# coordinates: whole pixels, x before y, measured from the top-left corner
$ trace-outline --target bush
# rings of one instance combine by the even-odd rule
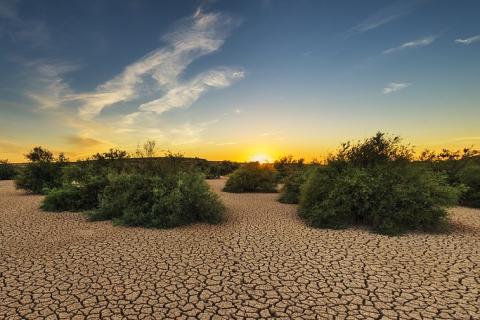
[[[87,181],[66,184],[59,188],[55,188],[49,191],[47,195],[44,199],[41,206],[42,209],[48,211],[83,211],[98,208],[99,198],[107,184],[106,178],[101,176],[90,176]]]
[[[58,158],[54,158],[51,152],[41,147],[35,147],[32,151],[27,154],[26,157],[30,162],[20,170],[15,179],[16,187],[28,190],[34,193],[41,194],[45,194],[50,189],[61,187],[62,183],[62,167],[66,165],[66,157],[61,153]]]
[[[206,174],[207,178],[212,179],[217,179],[221,177],[221,176],[225,176],[230,174],[240,167],[239,163],[235,163],[230,161],[225,160],[218,163],[219,162],[209,162],[209,166],[208,170]]]
[[[9,163],[8,164],[8,160],[0,160],[0,180],[10,180],[14,178],[16,173],[16,171],[13,165]]]
[[[464,189],[463,185],[453,186],[449,185],[446,175],[431,170],[423,166],[414,165],[411,161],[413,154],[408,146],[401,146],[399,137],[387,138],[382,132],[356,145],[344,144],[338,154],[330,157],[325,167],[316,168],[309,173],[307,179],[300,189],[300,216],[309,224],[315,227],[342,228],[354,224],[370,226],[377,232],[387,234],[397,234],[412,230],[434,231],[442,227],[447,217],[446,207],[455,205]]]
[[[303,169],[305,165],[304,163],[304,159],[300,159],[296,160],[290,155],[282,157],[274,162],[274,167],[277,172],[277,178],[281,181],[285,181],[286,178],[291,175],[295,175],[298,171]]]
[[[447,175],[449,183],[454,186],[462,184],[467,187],[461,197],[459,204],[472,207],[480,207],[480,151],[469,148],[465,148],[461,151],[456,151],[454,152],[444,148],[440,153],[436,153],[426,150],[421,154],[419,165],[430,168],[435,171],[443,173]]]
[[[304,168],[305,169],[300,169],[292,171],[285,177],[283,186],[278,201],[282,203],[291,204],[297,204],[299,201],[301,184],[302,185],[305,181],[309,170]]]
[[[436,231],[443,226],[447,216],[446,207],[456,204],[461,193],[460,189],[448,185],[444,175],[422,168],[409,165],[399,166],[378,167],[371,169],[352,166],[341,172],[329,169],[325,170],[317,169],[312,172],[303,186],[300,200],[301,206],[300,215],[309,224],[316,227],[341,228],[354,224],[358,224],[370,226],[377,232],[385,234],[398,234],[410,230]]]
[[[219,223],[222,219],[224,208],[218,198],[209,188],[201,174],[194,174],[180,173],[174,176],[166,177],[155,177],[143,175],[120,175],[111,177],[109,185],[105,188],[97,209],[89,213],[91,220],[106,220],[111,219],[122,225],[167,228],[198,222]]]
[[[227,192],[235,192],[239,193],[244,192],[276,192],[276,179],[275,172],[269,167],[256,162],[244,165],[232,173],[227,181],[223,190]]]
[[[462,195],[461,200],[461,204],[467,206],[473,207],[480,208],[480,165],[478,162],[470,161],[458,172],[457,176],[459,181],[459,182],[465,185],[467,189]]]

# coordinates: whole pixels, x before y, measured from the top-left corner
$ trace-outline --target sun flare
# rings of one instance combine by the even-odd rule
[[[267,163],[268,163],[272,162],[271,157],[265,154],[256,154],[249,158],[249,161],[252,162],[258,162],[262,164]]]

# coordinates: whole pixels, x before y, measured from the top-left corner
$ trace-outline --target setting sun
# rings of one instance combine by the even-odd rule
[[[272,158],[267,155],[263,154],[257,154],[249,158],[249,161],[252,162],[258,162],[262,164],[267,163],[268,163],[272,162]]]

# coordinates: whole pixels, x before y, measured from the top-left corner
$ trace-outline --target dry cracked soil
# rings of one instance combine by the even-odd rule
[[[198,224],[171,230],[156,230],[113,226],[110,222],[88,222],[80,213],[48,213],[38,210],[41,197],[15,190],[12,181],[0,181],[0,319],[250,319],[269,318],[292,319],[480,319],[480,210],[461,208],[452,209],[453,232],[442,234],[412,234],[400,237],[389,237],[372,234],[362,229],[334,230],[313,229],[306,226],[296,217],[296,206],[277,203],[275,194],[228,194],[220,191],[225,180],[211,180],[210,184],[227,206],[227,221],[220,225]]]

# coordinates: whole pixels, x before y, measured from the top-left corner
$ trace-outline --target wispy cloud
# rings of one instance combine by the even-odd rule
[[[19,8],[20,0],[2,0],[0,3],[0,39],[4,37],[9,39],[12,41],[24,41],[34,47],[41,47],[47,45],[50,39],[50,37],[46,22],[41,20],[26,19],[22,19],[19,14]]]
[[[408,83],[401,83],[391,82],[393,83],[389,83],[383,90],[383,94],[388,94],[402,90],[410,86],[412,84]]]
[[[370,31],[380,27],[388,23],[392,22],[409,13],[410,13],[418,2],[403,0],[405,1],[398,1],[392,4],[379,10],[368,17],[357,25],[352,28],[345,33],[345,37],[349,37],[358,34]]]
[[[235,145],[239,143],[237,142],[221,142],[219,143],[214,144],[217,146],[224,146]]]
[[[455,42],[456,43],[465,45],[469,45],[475,42],[476,42],[480,41],[480,35],[476,35],[468,38],[463,39],[461,38],[456,39]]]
[[[413,41],[407,42],[397,47],[391,48],[384,51],[383,50],[383,54],[388,54],[405,49],[418,47],[427,46],[431,44],[437,39],[433,36],[428,36],[430,37],[421,38]]]
[[[68,63],[40,60],[37,61],[25,62],[24,65],[28,70],[34,80],[31,84],[31,87],[24,92],[30,98],[41,108],[54,108],[58,107],[65,101],[67,96],[72,92],[67,82],[63,79],[65,75],[79,68],[78,65]]]
[[[65,141],[70,144],[79,147],[83,148],[90,147],[102,144],[104,143],[96,139],[88,137],[84,137],[77,135],[71,135],[65,137]]]
[[[232,84],[234,80],[242,78],[244,74],[243,70],[238,68],[217,68],[203,73],[183,83],[179,78],[185,69],[195,60],[205,55],[219,51],[231,29],[240,23],[238,19],[222,13],[204,13],[198,9],[193,16],[181,20],[175,25],[171,32],[162,37],[166,45],[151,52],[144,57],[126,67],[123,72],[111,80],[99,85],[94,92],[71,95],[69,99],[83,102],[79,112],[84,117],[93,117],[99,114],[104,108],[118,103],[131,101],[140,97],[140,86],[150,86],[149,91],[165,95],[141,104],[140,109],[160,113],[177,107],[187,107],[197,100],[204,92],[211,88],[220,88]],[[154,79],[153,84],[145,79]]]
[[[143,111],[150,111],[158,113],[162,113],[170,110],[176,108],[188,107],[196,101],[203,93],[211,88],[223,88],[229,86],[235,81],[244,77],[244,73],[243,70],[223,67],[224,68],[213,69],[199,75],[193,79],[183,84],[180,84],[172,88],[161,98],[140,105],[139,109]]]

